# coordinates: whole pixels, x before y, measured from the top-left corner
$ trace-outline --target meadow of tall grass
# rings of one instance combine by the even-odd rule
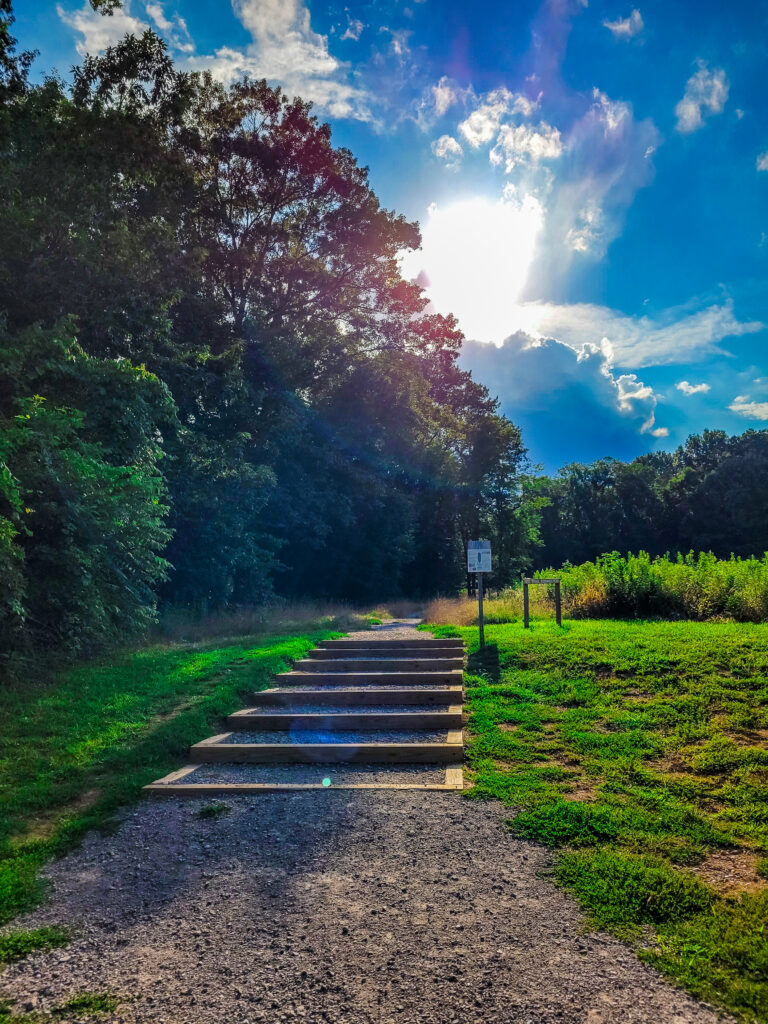
[[[768,622],[768,557],[719,559],[708,553],[654,557],[642,551],[636,555],[613,552],[577,566],[567,564],[559,569],[548,568],[534,574],[539,577],[560,579],[564,616],[571,618],[658,618],[701,621],[726,619],[744,622]],[[436,598],[427,604],[423,615],[427,622],[468,626],[478,624],[477,599],[463,596],[456,598]],[[485,620],[490,624],[512,623],[522,619],[522,583],[487,598],[484,605]],[[535,586],[530,589],[531,616],[554,618],[554,587]]]

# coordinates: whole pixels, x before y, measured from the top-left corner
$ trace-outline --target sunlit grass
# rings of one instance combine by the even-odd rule
[[[487,650],[479,653],[477,628],[436,627],[436,635],[462,635],[468,646],[469,773],[474,781],[471,798],[496,797],[517,810],[510,827],[517,835],[559,850],[555,877],[578,896],[595,924],[638,942],[640,954],[697,995],[716,1002],[747,1021],[768,1021],[768,890],[762,865],[768,852],[768,630],[755,624],[678,622],[566,621],[563,627],[539,619],[526,631],[520,622],[486,628]],[[736,867],[737,879],[718,873],[718,856]]]

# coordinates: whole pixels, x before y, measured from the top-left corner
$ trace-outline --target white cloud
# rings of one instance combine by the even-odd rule
[[[719,306],[714,305],[693,313],[672,309],[656,320],[647,316],[633,317],[606,307],[589,304],[560,305],[551,303],[523,303],[511,309],[508,320],[510,332],[521,329],[537,337],[554,336],[578,351],[588,344],[600,343],[610,355],[613,362],[624,367],[641,367],[682,364],[702,360],[712,355],[725,353],[721,346],[723,339],[758,332],[766,327],[760,322],[740,322],[734,314],[731,300]]]
[[[538,107],[538,101],[533,101],[521,94],[510,92],[505,86],[487,93],[473,112],[459,124],[459,131],[473,148],[492,142],[499,129],[502,119],[507,115],[517,113],[527,117]]]
[[[310,12],[304,0],[232,0],[233,12],[251,35],[253,41],[243,49],[222,46],[212,54],[190,57],[185,64],[191,69],[208,69],[218,80],[228,83],[244,75],[266,79],[283,87],[289,95],[299,95],[314,102],[323,113],[334,117],[371,121],[370,97],[365,90],[350,81],[349,68],[328,51],[328,37],[315,32],[311,27]]]
[[[768,171],[768,150],[757,157],[756,165],[758,171]]]
[[[348,27],[341,37],[342,40],[349,40],[358,41],[365,27],[362,21],[358,19],[349,19]]]
[[[603,26],[610,30],[615,39],[628,40],[639,34],[644,29],[644,23],[641,15],[639,9],[633,9],[629,17],[622,19],[620,18],[612,22],[608,20],[603,20]]]
[[[157,3],[147,3],[145,6],[146,12],[160,31],[168,32],[173,29],[173,24],[166,16],[161,4]]]
[[[682,380],[675,385],[676,389],[680,391],[687,396],[710,391],[710,384],[704,383],[694,385],[685,380]]]
[[[171,47],[185,53],[193,52],[195,48],[190,36],[185,20],[177,14],[173,15],[172,19],[168,18],[161,3],[145,3],[145,11],[155,25],[156,29],[165,34]]]
[[[471,86],[463,87],[447,76],[442,76],[437,83],[426,88],[415,105],[415,114],[413,118],[424,132],[429,130],[435,123],[443,118],[452,107],[466,104],[474,99],[474,93]]]
[[[684,95],[675,108],[677,119],[676,129],[684,135],[695,131],[703,126],[705,115],[721,113],[729,95],[729,84],[725,71],[721,68],[709,70],[705,62],[699,61],[698,70],[689,78]]]
[[[593,89],[590,106],[572,126],[563,142],[563,152],[547,201],[546,234],[542,240],[540,264],[534,276],[542,289],[557,273],[567,271],[574,253],[600,258],[621,229],[625,210],[631,204],[637,191],[651,180],[654,170],[652,156],[661,138],[652,120],[635,121],[631,107],[627,102],[613,100],[599,90]]]
[[[97,54],[120,41],[127,34],[141,34],[150,27],[148,23],[130,14],[130,5],[127,1],[123,8],[119,8],[110,16],[105,16],[93,10],[87,0],[79,11],[69,11],[63,8],[61,4],[57,5],[57,12],[60,19],[81,37],[76,42],[76,49],[79,55]]]
[[[728,406],[729,410],[748,419],[763,421],[768,420],[768,402],[759,402],[751,401],[748,396],[741,395],[736,397],[732,403]]]
[[[438,118],[443,116],[449,108],[460,101],[462,94],[461,90],[450,80],[444,75],[436,85],[432,86],[431,90],[433,98],[435,114]]]
[[[443,135],[432,144],[432,150],[436,157],[445,161],[446,165],[450,167],[456,167],[463,157],[463,149],[456,139],[448,135]]]
[[[650,434],[654,437],[659,438],[664,438],[669,436],[669,429],[665,427],[661,427],[650,430]]]
[[[529,162],[536,163],[540,161],[559,157],[562,151],[562,143],[559,130],[542,121],[537,128],[524,124],[505,124],[500,127],[496,143],[490,153],[491,164],[498,165],[504,163],[506,173],[511,173],[517,165]]]

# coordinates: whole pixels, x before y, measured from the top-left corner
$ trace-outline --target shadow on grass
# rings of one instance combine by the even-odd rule
[[[494,644],[488,644],[483,648],[479,649],[469,655],[467,663],[467,673],[474,675],[482,676],[495,685],[500,682],[500,667],[498,646]]]

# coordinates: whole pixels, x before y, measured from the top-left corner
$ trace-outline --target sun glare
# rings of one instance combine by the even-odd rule
[[[497,202],[481,197],[467,199],[445,207],[432,206],[422,227],[422,249],[408,254],[403,261],[403,271],[408,278],[422,276],[428,296],[437,312],[455,314],[463,331],[468,338],[500,344],[516,327],[514,310],[526,283],[543,217],[542,207],[535,198],[528,196],[520,202],[507,200]]]

